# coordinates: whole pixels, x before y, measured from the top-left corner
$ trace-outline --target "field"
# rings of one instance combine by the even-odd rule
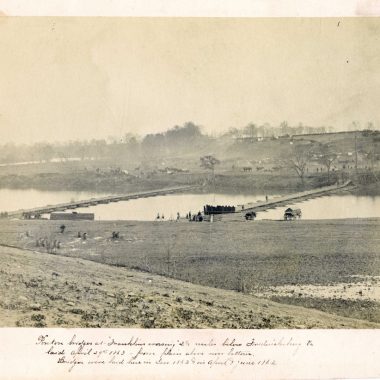
[[[0,247],[2,262],[0,273],[0,284],[3,290],[0,295],[0,326],[13,327],[124,327],[151,328],[378,328],[380,324],[350,318],[346,318],[300,307],[288,306],[252,296],[224,290],[196,285],[154,275],[96,263],[86,260],[51,255],[47,253],[38,253],[7,247]]]
[[[36,246],[36,239],[45,238],[50,241],[59,240],[62,246],[54,254],[88,260],[160,275],[215,288],[231,290],[284,303],[308,307],[347,317],[352,315],[356,318],[380,323],[379,293],[380,257],[378,246],[380,235],[380,219],[353,219],[349,220],[308,221],[284,222],[280,221],[196,223],[180,222],[65,222],[66,228],[62,235],[58,227],[63,223],[48,221],[0,221],[0,239],[1,243],[46,253],[46,248]],[[77,237],[79,231],[88,233],[86,241]],[[121,233],[119,239],[111,239],[112,231]]]

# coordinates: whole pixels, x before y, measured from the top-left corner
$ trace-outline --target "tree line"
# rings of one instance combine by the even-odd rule
[[[10,143],[0,145],[0,163],[33,162],[49,162],[53,160],[64,162],[74,159],[78,160],[93,159],[105,159],[118,160],[122,157],[128,159],[147,157],[158,157],[173,154],[183,154],[190,153],[196,150],[207,150],[222,141],[232,145],[238,137],[247,138],[285,136],[310,133],[325,133],[334,131],[332,127],[309,127],[301,124],[297,126],[291,126],[285,121],[278,126],[272,126],[267,123],[260,125],[250,123],[242,128],[232,128],[227,132],[222,134],[216,138],[203,133],[200,126],[192,122],[187,122],[180,126],[176,126],[162,133],[147,134],[143,137],[129,133],[120,138],[109,137],[105,139],[93,139],[82,141],[70,141],[62,143],[53,143],[41,142],[29,145],[17,145]],[[372,122],[365,126],[369,133],[375,128]],[[353,123],[351,128],[361,128],[358,123]]]
[[[94,139],[82,141],[70,141],[63,143],[50,143],[42,142],[29,145],[17,145],[12,143],[8,143],[0,146],[0,163],[33,162],[47,162],[56,161],[66,162],[74,159],[78,160],[93,159],[120,159],[121,157],[130,158],[138,156],[144,156],[161,155],[173,151],[183,151],[194,149],[195,144],[206,143],[210,138],[201,132],[201,127],[191,122],[187,122],[182,126],[176,126],[163,133],[148,134],[142,138],[140,136],[128,133],[119,139],[112,137],[105,139]]]

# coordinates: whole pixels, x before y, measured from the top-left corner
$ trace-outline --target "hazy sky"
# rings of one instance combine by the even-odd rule
[[[13,18],[1,17],[0,23],[0,143],[11,141],[22,143],[26,142],[102,138],[111,135],[120,136],[128,132],[143,134],[162,131],[188,121],[193,121],[203,126],[206,132],[216,132],[233,127],[242,127],[250,122],[278,124],[285,119],[291,124],[332,125],[342,130],[352,121],[380,123],[380,20],[375,18],[335,19],[264,19],[154,18]]]

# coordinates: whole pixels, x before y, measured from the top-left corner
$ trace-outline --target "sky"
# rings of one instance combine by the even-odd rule
[[[249,123],[278,125],[285,120],[291,125],[301,123],[314,126],[332,126],[343,131],[353,120],[365,125],[369,120],[380,126],[380,18],[290,18],[286,19],[222,18],[104,18],[0,17],[0,142],[31,143],[42,141],[49,142],[122,136],[128,133],[144,134],[160,132],[189,121],[197,123],[207,133],[218,133],[232,127],[242,128]]]

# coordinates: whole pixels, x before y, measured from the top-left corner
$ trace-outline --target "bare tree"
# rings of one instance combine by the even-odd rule
[[[379,150],[378,144],[376,141],[374,135],[371,140],[363,150],[364,155],[367,162],[370,170],[377,181],[378,179],[375,173],[375,162],[377,158]]]
[[[283,121],[283,123],[282,121],[279,127],[280,133],[283,136],[287,135],[289,132],[289,126],[287,121]]]
[[[36,144],[36,148],[38,156],[40,160],[41,161],[50,162],[53,157],[54,157],[55,153],[55,151],[52,145],[47,143],[38,143],[40,144]]]
[[[306,172],[307,164],[310,158],[310,149],[311,148],[299,145],[294,147],[292,151],[285,159],[287,166],[291,169],[297,174],[301,181],[302,185],[304,185],[304,177]]]
[[[67,161],[67,159],[66,155],[64,151],[57,151],[57,154],[56,154],[58,158],[59,158],[61,162],[63,162]]]
[[[327,170],[328,182],[330,181],[330,174],[331,168],[333,164],[336,160],[338,156],[330,144],[320,144],[318,151],[319,155],[319,159],[318,160],[321,164],[325,166]]]
[[[220,161],[218,159],[211,155],[207,155],[207,156],[200,157],[200,162],[201,160],[200,166],[205,169],[210,170],[212,173],[213,183],[215,188],[215,166],[218,164],[220,164]]]
[[[249,123],[244,129],[244,131],[252,140],[255,137],[257,137],[258,130],[257,126],[253,123]]]
[[[367,163],[368,162],[370,170],[373,171],[374,169],[374,161],[376,156],[376,152],[375,152],[374,148],[370,147],[364,152]]]

